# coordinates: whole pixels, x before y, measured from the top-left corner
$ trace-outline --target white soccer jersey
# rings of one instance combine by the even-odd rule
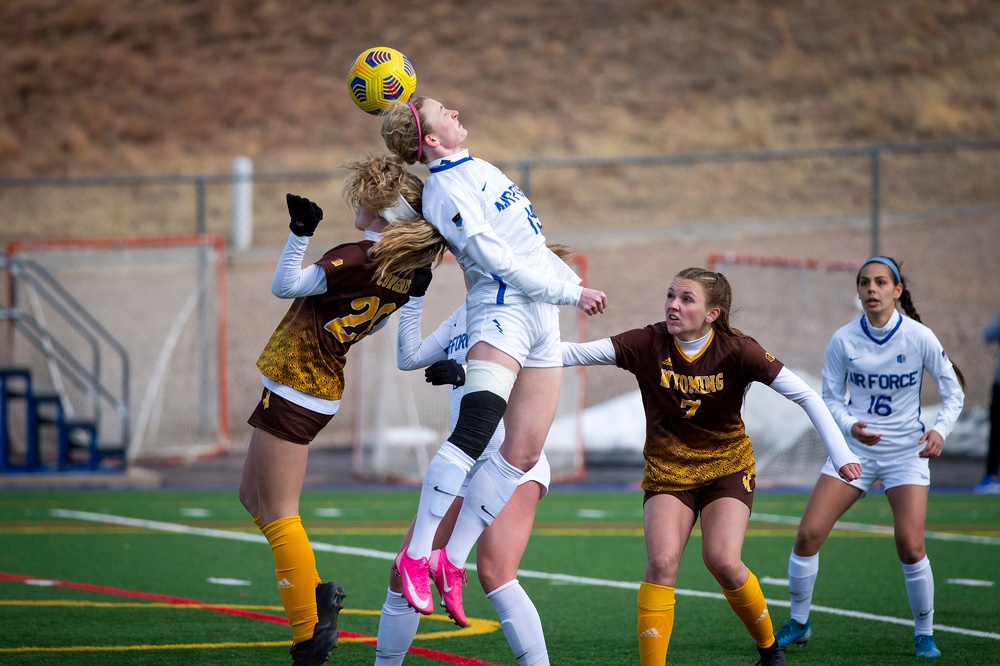
[[[581,280],[560,258],[547,248],[540,222],[524,192],[501,171],[488,162],[471,157],[466,149],[427,164],[430,171],[423,190],[423,215],[446,239],[452,252],[470,279],[472,286],[467,298],[468,303],[522,303],[535,301],[560,305],[577,305],[582,292]]]
[[[923,447],[918,441],[927,428],[921,419],[920,394],[924,370],[935,380],[943,405],[932,428],[947,439],[963,407],[964,394],[953,367],[938,339],[928,327],[895,311],[886,327],[881,329],[872,328],[865,315],[836,331],[830,341],[822,373],[824,401],[845,433],[848,443],[855,452],[887,462],[902,455],[916,455]],[[881,441],[873,446],[864,445],[849,435],[851,426],[858,421],[867,422],[869,431],[882,435]]]

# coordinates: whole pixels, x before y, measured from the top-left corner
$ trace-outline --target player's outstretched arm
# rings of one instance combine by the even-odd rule
[[[850,482],[860,476],[861,468],[860,461],[847,444],[843,434],[826,405],[817,393],[799,377],[786,367],[783,367],[770,385],[771,388],[802,407],[823,441],[840,476]]]
[[[563,341],[560,345],[563,366],[616,365],[616,354],[610,337],[588,342],[579,343]]]

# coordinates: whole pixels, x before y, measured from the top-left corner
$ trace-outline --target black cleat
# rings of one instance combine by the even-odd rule
[[[338,637],[337,630],[330,626],[322,626],[318,623],[315,628],[313,637],[309,640],[293,644],[290,650],[293,666],[318,666],[329,660],[333,649],[338,646]]]
[[[315,592],[316,598],[318,618],[317,626],[331,626],[335,631],[337,628],[337,622],[339,614],[343,607],[343,600],[346,596],[341,586],[334,582],[329,582],[318,585]]]
[[[786,666],[784,653],[786,648],[780,645],[777,641],[769,648],[757,648],[760,655],[760,659],[755,666]]]

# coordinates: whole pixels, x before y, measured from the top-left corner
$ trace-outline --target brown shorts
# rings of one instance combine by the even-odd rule
[[[287,400],[265,388],[260,401],[248,420],[249,424],[286,441],[307,446],[323,428],[329,423],[333,416],[315,412],[295,404]]]
[[[755,475],[748,472],[739,472],[718,479],[707,485],[690,490],[680,491],[646,491],[643,500],[644,504],[650,497],[660,494],[668,494],[676,497],[693,511],[697,518],[702,509],[714,500],[725,497],[732,497],[744,503],[752,512],[753,492],[755,488]]]

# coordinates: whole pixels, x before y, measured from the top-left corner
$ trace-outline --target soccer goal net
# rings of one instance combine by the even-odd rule
[[[711,269],[723,273],[733,286],[734,295],[732,324],[752,337],[817,391],[821,392],[821,372],[828,344],[833,332],[861,314],[854,283],[859,263],[733,254],[712,254],[707,262]],[[744,399],[743,417],[755,451],[758,480],[764,484],[809,485],[815,481],[828,453],[802,408],[765,386],[754,383]]]
[[[129,461],[178,459],[189,460],[224,452],[229,446],[226,378],[225,311],[225,243],[216,235],[186,236],[72,240],[15,241],[8,245],[8,256],[31,265],[46,276],[44,280],[15,282],[20,293],[10,295],[24,318],[37,323],[45,340],[66,350],[93,380],[93,390],[81,389],[67,378],[45,345],[33,345],[13,337],[9,354],[12,361],[32,368],[34,383],[57,390],[68,414],[85,414],[99,423],[98,439],[126,443]],[[86,323],[107,333],[109,340],[80,331]],[[66,298],[59,302],[44,292],[44,283],[50,283],[49,292],[65,292]],[[111,397],[107,400],[92,400],[94,393]]]
[[[407,484],[419,483],[431,458],[450,433],[448,391],[425,383],[423,371],[403,372],[396,367],[396,348],[398,317],[392,317],[386,330],[364,339],[352,353],[348,365],[349,383],[359,394],[356,402],[353,471],[355,476],[362,479]],[[585,380],[583,368],[568,368],[563,370],[558,411],[544,448],[552,469],[553,481],[579,480],[584,475],[584,453],[582,432]],[[450,255],[434,271],[434,277],[426,298],[422,318],[422,335],[427,336],[465,300],[465,285],[461,269]],[[579,341],[585,339],[586,316],[578,308],[560,308],[562,340]],[[586,283],[586,257],[576,253],[566,261]]]

